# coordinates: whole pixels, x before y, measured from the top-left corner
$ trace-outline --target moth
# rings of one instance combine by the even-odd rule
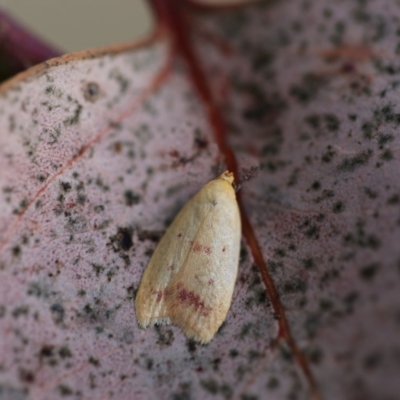
[[[188,338],[204,344],[211,340],[225,319],[230,306],[238,269],[241,234],[241,222],[239,209],[233,184],[234,180],[233,172],[225,171],[221,176],[207,183],[195,196],[190,199],[174,219],[157,246],[143,274],[136,298],[135,306],[138,323],[143,328],[157,324],[173,324],[181,328]]]

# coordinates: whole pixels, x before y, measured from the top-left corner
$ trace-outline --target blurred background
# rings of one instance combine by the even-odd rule
[[[146,35],[152,27],[152,16],[144,0],[18,0],[0,0],[0,7],[17,19],[26,27],[31,29],[63,52],[69,52],[110,45],[115,43],[134,40]]]

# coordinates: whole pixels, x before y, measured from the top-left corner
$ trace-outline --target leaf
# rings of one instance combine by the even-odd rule
[[[0,104],[1,117],[0,328],[1,395],[5,398],[103,398],[134,399],[233,398],[304,399],[317,396],[292,350],[300,348],[324,399],[394,399],[399,391],[399,229],[398,128],[400,112],[398,105],[397,8],[394,2],[329,2],[325,0],[302,2],[292,0],[208,11],[206,7],[177,6],[175,28],[189,26],[192,43],[188,49],[167,28],[165,36],[148,39],[142,45],[67,56],[35,69],[3,86]],[[239,162],[244,219],[249,219],[232,306],[225,324],[207,347],[188,342],[178,328],[167,326],[142,331],[137,327],[133,301],[143,270],[157,241],[178,210],[201,186],[223,169],[224,156],[229,167],[233,162],[224,140],[228,139]],[[266,293],[253,254],[258,242],[282,302],[271,305],[271,293]],[[281,325],[286,316],[297,347],[293,347]],[[221,114],[229,136],[225,137]],[[276,304],[285,307],[282,315]],[[254,231],[256,243],[249,241]]]

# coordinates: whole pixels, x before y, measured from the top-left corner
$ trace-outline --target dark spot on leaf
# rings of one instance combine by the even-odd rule
[[[12,316],[15,318],[17,318],[21,316],[25,316],[28,315],[29,311],[29,307],[27,306],[18,306],[20,307],[16,307],[12,312]]]
[[[115,235],[110,238],[110,241],[114,251],[121,251],[119,250],[127,251],[131,248],[133,244],[132,239],[132,231],[128,228],[122,228],[120,227]]]
[[[129,206],[131,206],[135,205],[139,203],[141,199],[141,197],[140,195],[135,193],[131,190],[126,190],[124,193],[125,204]]]
[[[387,201],[387,204],[390,205],[396,205],[400,203],[400,196],[397,194],[393,194],[395,195],[390,196]]]
[[[54,346],[50,345],[43,345],[41,349],[39,354],[40,358],[44,358],[51,357],[54,355]]]
[[[103,265],[97,264],[92,264],[92,267],[96,274],[96,277],[98,277],[104,272],[105,268]]]
[[[63,322],[64,318],[65,311],[63,306],[59,303],[55,303],[51,305],[50,309],[52,314],[53,320],[56,324]]]
[[[61,189],[65,192],[69,192],[71,190],[72,186],[69,182],[62,182],[60,183]]]
[[[364,187],[364,191],[367,196],[371,199],[373,199],[377,198],[378,194],[377,192],[367,187]]]
[[[194,139],[194,143],[197,148],[202,150],[203,149],[207,148],[208,144],[208,143],[207,139],[199,137],[197,137]]]
[[[301,293],[305,293],[307,286],[306,282],[298,278],[284,283],[282,288],[285,294],[293,293],[297,293],[299,292]]]
[[[209,379],[207,380],[201,380],[200,383],[203,388],[208,392],[212,394],[217,394],[218,392],[219,386],[217,381],[213,379]]]
[[[328,311],[332,309],[333,305],[332,301],[328,299],[321,299],[319,303],[320,310],[323,311]]]
[[[126,289],[127,293],[127,299],[130,300],[134,300],[136,296],[137,290],[134,286],[133,284]]]
[[[158,335],[157,344],[165,346],[169,346],[173,343],[174,339],[174,335],[172,329],[168,328],[164,326],[156,325],[155,329]]]
[[[86,100],[93,103],[94,102],[99,99],[100,95],[101,95],[100,86],[95,82],[89,82],[84,85],[82,89],[85,100]]]
[[[61,396],[69,396],[73,394],[73,393],[72,389],[68,386],[64,384],[60,384],[57,388]]]
[[[229,356],[232,358],[234,358],[238,356],[239,354],[239,352],[235,349],[231,349],[229,352]]]
[[[313,349],[308,350],[307,355],[310,362],[317,365],[320,364],[323,359],[323,353],[321,349],[317,348],[313,348]]]
[[[340,124],[339,120],[335,115],[331,114],[325,114],[324,117],[326,128],[330,131],[338,131],[340,126]]]
[[[382,360],[382,356],[381,354],[377,352],[373,352],[365,357],[363,361],[364,368],[367,370],[371,370],[376,368],[379,367],[380,364]]]
[[[312,338],[314,337],[316,333],[320,323],[320,316],[317,314],[310,314],[306,319],[304,326],[305,329],[309,337]]]
[[[345,207],[344,208],[344,203],[341,201],[337,201],[333,206],[332,210],[334,214],[335,213],[339,213],[343,211],[344,211]]]
[[[63,122],[65,126],[69,126],[78,124],[80,117],[81,114],[83,109],[82,105],[76,102],[76,107],[72,116],[67,118]]]
[[[311,188],[313,190],[318,190],[322,187],[321,186],[320,182],[316,181],[312,183]]]
[[[278,378],[274,377],[270,377],[267,383],[267,388],[271,390],[278,388],[280,383]]]
[[[315,263],[313,259],[311,258],[307,258],[302,260],[302,265],[303,263],[304,268],[309,269],[315,268]]]
[[[380,158],[385,161],[389,161],[395,158],[391,150],[390,149],[386,149],[380,154]]]
[[[379,264],[377,263],[372,263],[364,267],[360,270],[360,275],[363,279],[368,281],[373,279],[375,276],[379,268]]]
[[[146,364],[145,366],[147,370],[152,370],[154,363],[153,359],[149,358],[147,358],[145,364]]]
[[[328,145],[327,148],[326,152],[322,155],[321,160],[326,163],[329,163],[333,158],[336,154],[336,153],[335,149],[334,151],[331,145]]]
[[[33,372],[24,368],[20,368],[19,371],[19,378],[23,383],[27,383],[29,384],[34,382],[35,380],[35,376]],[[0,398],[1,396],[1,391],[0,393]]]
[[[290,89],[290,95],[294,97],[299,103],[307,103],[314,98],[322,87],[324,83],[324,79],[314,74],[306,74],[303,78],[301,83],[296,85],[292,85]]]
[[[249,334],[253,327],[252,323],[245,323],[242,327],[240,332],[239,334],[239,338],[242,339],[243,339]]]
[[[289,347],[286,343],[281,342],[279,348],[280,354],[283,360],[287,361],[288,362],[292,362],[293,360],[293,355],[290,348]]]
[[[101,365],[100,364],[99,360],[91,356],[88,359],[88,363],[89,363],[97,367]]]
[[[28,286],[27,294],[30,296],[38,297],[38,298],[42,296],[42,288],[38,282],[30,282]]]
[[[338,167],[338,170],[344,172],[352,172],[358,168],[367,164],[372,155],[372,150],[368,149],[369,150],[364,151],[353,157],[346,157]]]
[[[363,137],[366,139],[370,139],[372,138],[375,127],[373,123],[369,122],[364,122],[361,127],[361,129],[363,133]]]
[[[15,257],[19,257],[20,256],[22,251],[21,252],[21,247],[19,245],[15,245],[17,246],[12,247],[11,251],[13,256]]]
[[[385,134],[382,133],[378,134],[378,144],[380,149],[382,149],[384,145],[394,140],[394,136],[391,134]]]
[[[190,339],[189,338],[186,342],[186,347],[187,345],[188,350],[190,353],[194,353],[195,352],[197,348],[197,344],[194,340]]]
[[[62,359],[67,358],[68,358],[72,357],[72,353],[69,348],[70,347],[65,346],[61,346],[58,353],[59,353],[59,355]]]

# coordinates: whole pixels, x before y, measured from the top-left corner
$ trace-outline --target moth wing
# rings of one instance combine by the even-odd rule
[[[184,264],[191,247],[191,241],[198,231],[201,223],[199,217],[205,211],[202,207],[202,203],[197,200],[201,194],[201,190],[183,207],[167,230],[157,246],[144,272],[135,301],[136,314],[139,324],[144,327],[171,322],[166,310],[165,295],[165,290]]]
[[[213,192],[214,198],[208,199],[207,206],[203,203],[201,208],[202,212],[196,218],[195,228],[186,233],[191,243],[182,266],[165,289],[166,314],[173,323],[180,327],[188,337],[203,343],[209,342],[225,319],[230,306],[237,274],[240,248],[241,226],[239,210],[232,186],[219,179],[218,185],[223,185],[220,190]]]

